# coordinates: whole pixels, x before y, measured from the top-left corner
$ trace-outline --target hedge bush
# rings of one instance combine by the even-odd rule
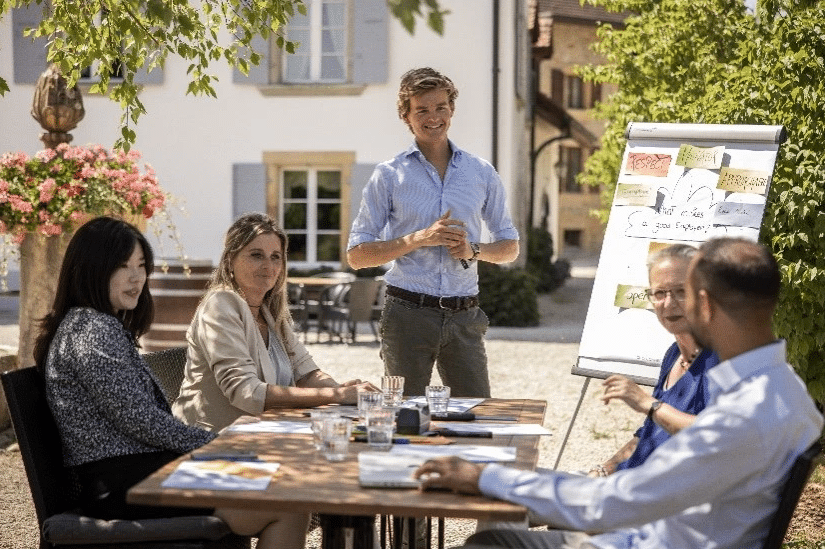
[[[479,294],[482,308],[489,318],[491,326],[507,326],[520,327],[537,326],[540,319],[537,300],[536,277],[524,269],[516,268],[506,269],[494,264],[483,262],[478,264],[479,280]]]

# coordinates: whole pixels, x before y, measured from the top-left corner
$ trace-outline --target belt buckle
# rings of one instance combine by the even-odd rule
[[[442,300],[446,298],[443,296],[439,296],[438,301],[439,308],[444,309],[449,309],[449,308],[443,305]]]

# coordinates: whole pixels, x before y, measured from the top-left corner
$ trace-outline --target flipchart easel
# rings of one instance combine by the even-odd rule
[[[554,465],[557,468],[592,377],[606,379],[614,373],[623,375],[640,384],[653,386],[658,378],[661,359],[674,338],[661,326],[644,294],[647,287],[647,257],[667,245],[681,242],[697,245],[712,237],[735,236],[757,241],[779,146],[787,137],[782,126],[654,123],[629,123],[625,133],[627,141],[600,256],[581,340],[578,359],[571,374],[586,376],[581,393]]]

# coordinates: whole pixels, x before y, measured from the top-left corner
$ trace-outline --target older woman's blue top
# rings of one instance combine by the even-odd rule
[[[719,360],[715,353],[707,349],[702,351],[685,374],[669,389],[664,389],[665,382],[680,353],[678,346],[675,342],[667,351],[663,359],[658,382],[653,391],[653,397],[681,411],[695,415],[705,408],[709,397],[707,379],[705,375],[707,370],[718,364]],[[634,435],[640,439],[634,452],[628,459],[617,466],[617,470],[629,469],[641,465],[656,448],[672,436],[664,429],[648,418]]]

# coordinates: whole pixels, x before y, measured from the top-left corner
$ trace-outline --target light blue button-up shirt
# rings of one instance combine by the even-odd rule
[[[480,242],[483,223],[495,240],[518,240],[519,236],[506,207],[504,188],[496,171],[487,161],[459,149],[450,141],[452,154],[443,182],[434,166],[427,160],[416,144],[394,158],[377,166],[364,190],[359,212],[353,223],[348,244],[349,249],[363,243],[383,240],[388,241],[428,227],[450,209],[452,218],[464,221],[470,242]],[[384,278],[388,284],[412,291],[439,296],[465,296],[478,294],[477,262],[466,269],[441,246],[420,248],[395,260]]]
[[[761,549],[778,502],[778,494],[796,457],[821,435],[823,420],[801,380],[785,362],[785,342],[779,341],[744,353],[707,371],[711,396],[707,407],[697,415],[695,422],[658,447],[641,466],[598,479],[555,473],[541,475],[490,464],[484,469],[478,485],[484,494],[524,505],[541,519],[558,528],[603,533],[590,538],[592,546],[604,549],[679,549],[690,548],[717,549]]]

